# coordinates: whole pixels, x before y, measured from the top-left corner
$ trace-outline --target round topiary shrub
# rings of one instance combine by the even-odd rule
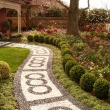
[[[59,45],[58,45],[61,40],[60,38],[57,38],[56,42],[55,40],[55,45],[59,47]]]
[[[28,35],[27,38],[29,42],[32,42],[34,38],[33,39],[33,35]]]
[[[35,42],[39,42],[38,39],[39,39],[39,35],[37,34],[34,35],[34,40]]]
[[[48,44],[49,43],[49,39],[50,37],[49,36],[45,36],[44,38],[44,42]]]
[[[64,69],[65,71],[65,65],[68,60],[73,60],[73,58],[70,54],[66,54],[63,56],[62,63]]]
[[[80,79],[80,84],[81,88],[87,92],[89,92],[93,90],[93,86],[96,80],[96,78],[94,74],[90,73],[85,73],[87,74],[83,74]]]
[[[65,49],[66,48],[70,48],[70,46],[67,42],[67,44],[62,44],[61,46],[61,50]]]
[[[38,41],[40,42],[44,42],[44,35],[40,34],[38,37]]]
[[[0,61],[0,70],[1,78],[3,79],[7,79],[9,77],[10,69],[9,65],[5,62],[4,61]]]
[[[83,74],[85,74],[85,71],[83,67],[79,65],[76,65],[72,67],[70,71],[70,74],[69,75],[72,80],[78,83],[80,82],[80,79]]]
[[[101,99],[106,98],[108,98],[109,84],[109,83],[106,79],[102,78],[100,78],[96,80],[93,86],[93,92],[96,97]]]
[[[67,54],[73,55],[71,50],[68,48],[64,48],[66,49],[61,50],[61,54],[63,57],[66,53]]]
[[[68,76],[69,76],[71,68],[72,68],[77,65],[77,62],[74,60],[68,60],[65,65],[65,71]]]
[[[59,38],[54,38],[52,44],[56,46],[56,40]]]
[[[51,37],[49,39],[49,44],[53,44],[53,39],[55,38]]]
[[[65,41],[60,41],[58,45],[58,47],[62,48],[61,47],[61,45],[66,44],[68,43]]]

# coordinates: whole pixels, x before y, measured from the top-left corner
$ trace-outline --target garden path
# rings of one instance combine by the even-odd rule
[[[0,42],[0,46],[7,46],[18,47],[27,48],[31,50],[30,54],[25,60],[22,65],[18,68],[18,70],[15,75],[14,82],[14,92],[16,97],[19,104],[20,110],[91,110],[85,106],[74,99],[64,88],[58,81],[54,76],[53,72],[52,71],[52,66],[53,54],[51,50],[45,47],[33,45],[24,44],[7,42]],[[18,54],[20,54],[19,52]]]

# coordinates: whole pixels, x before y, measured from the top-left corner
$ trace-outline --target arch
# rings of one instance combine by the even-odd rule
[[[0,9],[3,8],[15,9],[17,11],[18,15],[18,33],[22,32],[21,31],[21,4],[13,2],[4,1],[0,1]]]

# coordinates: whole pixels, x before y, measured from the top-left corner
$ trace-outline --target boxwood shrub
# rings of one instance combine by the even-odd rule
[[[109,88],[109,83],[106,79],[102,78],[100,78],[96,80],[93,86],[93,92],[96,97],[102,99],[108,98]]]
[[[4,61],[0,61],[0,73],[1,79],[7,79],[9,77],[10,69],[9,65],[5,62]]]
[[[54,38],[52,44],[56,46],[55,41],[56,43],[57,38]]]
[[[67,42],[62,40],[62,41],[59,42],[58,47],[60,47],[60,49],[63,44],[67,44]]]
[[[33,35],[31,35],[31,34],[27,36],[28,41],[31,42],[34,40]]]
[[[44,38],[45,36],[41,34],[39,34],[38,39],[39,42],[44,42]]]
[[[71,69],[72,68],[77,65],[77,63],[73,58],[72,60],[68,60],[65,65],[65,71],[68,76],[69,76],[69,73]]]
[[[83,74],[80,79],[80,84],[81,88],[87,92],[93,91],[93,86],[96,80],[96,78],[94,74],[90,73],[85,73],[87,74]]]
[[[80,82],[80,79],[83,74],[85,74],[85,71],[83,67],[79,65],[76,65],[72,67],[70,71],[70,74],[69,75],[72,80],[78,83]]]
[[[39,38],[39,34],[35,34],[34,37],[34,41],[36,42],[40,41],[38,40]]]
[[[73,60],[73,57],[69,54],[65,54],[62,59],[62,64],[65,71],[65,65],[68,60]]]
[[[49,44],[53,44],[54,37],[50,37],[49,40]]]
[[[66,53],[67,54],[73,55],[72,51],[68,48],[64,48],[66,49],[61,50],[61,54],[63,57]]]
[[[61,46],[61,50],[65,49],[66,48],[70,48],[70,46],[67,42],[67,44],[62,44]]]
[[[59,38],[57,38],[56,42],[55,40],[55,44],[58,48],[59,46],[59,42],[61,42],[61,39]]]
[[[48,44],[49,44],[49,39],[50,37],[49,36],[45,36],[44,38],[44,42]]]

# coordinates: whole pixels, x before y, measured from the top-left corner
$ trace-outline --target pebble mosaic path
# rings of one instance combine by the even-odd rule
[[[73,98],[63,87],[54,76],[54,75],[52,72],[52,64],[53,54],[51,50],[45,47],[33,45],[23,44],[7,42],[0,42],[0,46],[7,46],[18,47],[27,48],[31,50],[30,54],[27,58],[19,68],[15,75],[14,82],[14,92],[18,102],[20,109],[21,110],[90,110],[90,109],[80,103]],[[20,54],[19,52],[18,54]]]

